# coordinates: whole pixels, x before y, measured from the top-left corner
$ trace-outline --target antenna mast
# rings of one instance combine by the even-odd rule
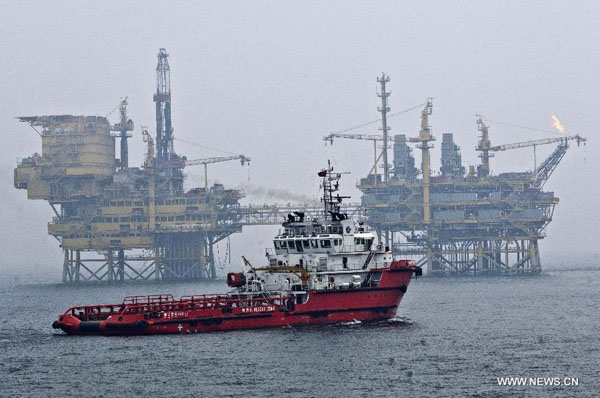
[[[342,200],[350,196],[340,196],[339,193],[334,196],[335,192],[339,191],[339,181],[341,177],[341,174],[348,174],[346,173],[333,173],[334,169],[328,160],[328,168],[321,170],[318,174],[318,176],[323,178],[322,186],[323,190],[323,196],[322,200],[324,204],[324,219],[326,220],[330,219],[333,221],[344,219],[348,217],[340,212]]]

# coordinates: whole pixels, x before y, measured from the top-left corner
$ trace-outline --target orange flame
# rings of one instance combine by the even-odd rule
[[[562,133],[564,132],[564,127],[558,118],[554,115],[551,116],[552,122],[552,127]]]

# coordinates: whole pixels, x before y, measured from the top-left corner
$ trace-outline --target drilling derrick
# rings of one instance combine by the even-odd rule
[[[171,155],[173,152],[173,132],[171,118],[171,98],[170,75],[170,67],[168,61],[168,55],[165,48],[161,48],[157,56],[158,60],[156,70],[156,92],[153,98],[156,105],[156,143],[157,157],[159,164],[163,162],[171,160]]]

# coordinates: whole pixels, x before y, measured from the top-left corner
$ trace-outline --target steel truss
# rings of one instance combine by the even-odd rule
[[[122,249],[111,251],[89,251],[64,249],[63,275],[62,281],[66,283],[86,282],[95,281],[108,281],[141,280],[160,279],[160,262],[154,254],[130,255],[126,255],[126,251]]]
[[[394,253],[404,257],[413,257],[420,266],[426,267],[429,275],[482,275],[505,274],[535,274],[541,272],[541,262],[538,241],[541,237],[523,237],[519,239],[501,239],[456,241],[436,244],[430,247],[426,245],[394,244]]]

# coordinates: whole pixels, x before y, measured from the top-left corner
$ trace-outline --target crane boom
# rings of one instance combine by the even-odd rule
[[[185,160],[184,162],[186,166],[189,166],[203,164],[203,165],[207,164],[223,162],[228,161],[240,159],[242,165],[245,165],[245,163],[249,163],[251,159],[243,155],[232,155],[234,156],[218,157],[205,158],[199,159]]]
[[[358,134],[336,133],[332,133],[327,136],[323,137],[323,140],[333,145],[333,140],[336,138],[352,139],[359,140],[383,141],[383,135],[365,134]],[[417,138],[407,137],[407,141],[412,142],[421,142]],[[393,142],[393,137],[388,137],[388,142]]]
[[[332,133],[327,136],[323,137],[323,140],[330,143],[330,145],[333,145],[334,138],[357,139],[358,140],[366,140],[383,141],[383,136],[378,135],[364,134],[354,134],[336,133]]]
[[[578,145],[582,142],[588,141],[587,139],[578,135],[569,136],[552,138],[513,143],[495,146],[489,148],[490,151],[502,151],[520,148],[534,146],[550,144],[558,142],[566,141],[571,140],[577,140]]]
[[[546,159],[534,173],[534,177],[530,184],[530,188],[535,191],[541,190],[544,185],[558,165],[566,153],[568,146],[567,141],[562,141],[557,147],[553,153]]]
[[[251,159],[243,155],[232,155],[234,156],[216,157],[206,158],[189,160],[185,159],[183,161],[185,166],[199,165],[200,164],[204,165],[205,183],[205,190],[208,190],[208,181],[207,168],[208,164],[223,162],[228,161],[235,160],[239,159],[242,166],[249,163]]]

